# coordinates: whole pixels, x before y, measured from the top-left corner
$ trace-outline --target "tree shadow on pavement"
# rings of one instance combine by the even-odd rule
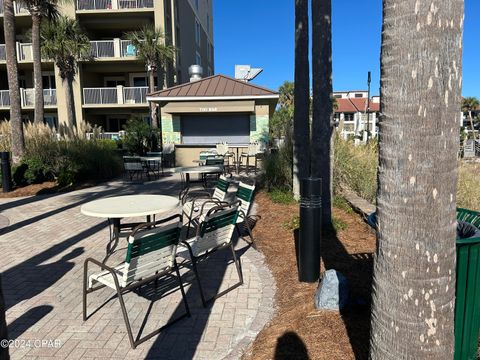
[[[209,302],[205,309],[202,305],[196,280],[190,267],[189,261],[185,261],[180,266],[188,272],[181,271],[184,284],[188,286],[186,294],[192,316],[163,331],[156,339],[145,358],[150,359],[158,358],[167,359],[193,359],[199,345],[203,340],[213,344],[218,334],[210,334],[211,338],[205,332],[210,321],[231,322],[233,327],[233,319],[218,319],[219,316],[223,317],[224,311],[216,312],[219,306],[223,308],[223,304],[215,306],[215,301]],[[227,268],[230,266],[236,280],[236,273],[231,252],[227,249],[213,253],[210,258],[197,264],[204,293],[207,298],[219,293],[224,287],[222,283],[227,273]],[[173,314],[169,320],[170,321],[182,314],[183,304],[179,302]],[[246,244],[245,246],[235,250],[236,256],[240,259],[250,246]],[[233,241],[234,245],[238,243],[239,239],[235,234]],[[228,296],[228,293],[222,296]]]
[[[370,327],[370,316],[372,284],[373,264],[373,253],[358,253],[350,254],[339,239],[335,230],[331,229],[322,235],[321,254],[326,270],[334,269],[342,273],[348,279],[349,293],[349,299],[348,304],[340,313],[344,322],[355,357],[355,359],[368,359]]]

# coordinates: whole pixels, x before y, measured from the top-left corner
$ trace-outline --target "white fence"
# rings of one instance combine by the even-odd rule
[[[112,0],[77,0],[77,10],[97,10],[108,9],[112,9]]]
[[[103,104],[118,104],[118,92],[117,87],[109,88],[84,88],[83,91],[84,100],[84,104],[88,105]]]
[[[123,90],[123,100],[125,104],[146,104],[147,102],[146,98],[148,91],[148,87],[125,87]]]
[[[115,57],[115,51],[114,40],[102,40],[100,41],[90,41],[91,46],[91,50],[90,52],[91,56],[98,58],[106,58]]]

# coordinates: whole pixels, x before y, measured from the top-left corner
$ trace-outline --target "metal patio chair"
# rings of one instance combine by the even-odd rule
[[[189,236],[190,226],[193,219],[214,207],[226,202],[229,187],[231,183],[225,176],[221,175],[216,184],[213,194],[207,191],[191,191],[184,199],[182,211],[188,221],[187,226],[187,237]]]
[[[151,223],[144,223],[134,229],[130,236],[125,261],[112,268],[93,258],[86,258],[84,265],[83,296],[83,320],[87,321],[87,294],[105,287],[115,290],[120,304],[130,343],[133,348],[159,333],[166,327],[191,314],[190,313],[185,292],[176,261],[176,252],[182,226],[181,215],[175,215],[166,219]],[[180,288],[186,313],[149,334],[134,340],[131,326],[125,305],[123,295],[148,283],[155,282],[155,288],[159,278],[165,276],[176,277]],[[93,263],[102,269],[103,271],[88,275],[88,263]],[[161,224],[175,220],[178,220],[170,224],[159,226]]]
[[[187,247],[192,265],[198,285],[203,306],[206,307],[208,302],[220,297],[243,284],[243,277],[240,260],[236,255],[233,245],[232,239],[240,208],[240,202],[237,201],[231,204],[226,204],[214,207],[205,214],[200,217],[200,222],[194,238],[183,241],[183,244]],[[219,250],[230,248],[239,279],[238,283],[219,293],[207,299],[205,297],[197,267],[197,263],[202,260],[207,259],[209,255]]]
[[[136,175],[137,179],[141,179],[146,171],[145,167],[140,158],[141,157],[131,156],[124,156],[123,158],[124,170],[124,177],[127,175],[131,182]]]

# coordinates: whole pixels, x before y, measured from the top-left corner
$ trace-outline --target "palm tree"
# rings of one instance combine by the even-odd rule
[[[333,133],[333,113],[332,90],[332,55],[331,32],[331,0],[312,0],[312,37],[313,87],[313,106],[312,123],[311,156],[312,160],[311,169],[312,177],[322,178],[322,226],[327,227],[331,226],[332,220],[332,183]]]
[[[90,56],[90,43],[88,38],[81,29],[78,22],[67,17],[60,17],[57,21],[45,23],[41,31],[41,49],[42,55],[46,58],[53,59],[59,70],[61,78],[66,84],[66,101],[68,122],[70,126],[76,126],[75,106],[73,92],[73,82],[76,74],[79,61],[88,59]]]
[[[22,0],[23,5],[28,9],[32,19],[32,30],[31,34],[32,42],[33,68],[35,98],[34,117],[34,121],[37,123],[43,123],[44,115],[44,106],[43,87],[41,63],[40,36],[40,31],[42,18],[48,18],[49,22],[54,20],[59,16],[57,6],[58,0]]]
[[[472,114],[472,111],[474,111],[478,109],[480,105],[480,103],[478,99],[474,97],[466,97],[468,98],[463,98],[462,103],[462,112],[466,112],[468,113],[471,127],[473,139],[475,139],[475,132]]]
[[[383,0],[383,20],[381,62],[381,116],[379,138],[379,157],[377,203],[377,248],[374,265],[370,351],[371,360],[408,359],[452,359],[454,348],[454,318],[456,255],[455,242],[457,166],[457,153],[459,134],[459,109],[461,104],[462,42],[464,8],[463,0],[447,0],[435,3],[412,0]]]
[[[310,95],[308,47],[309,47],[308,6],[308,0],[295,0],[295,74],[294,99],[295,105],[294,109],[293,162],[293,190],[295,199],[299,199],[300,195],[300,179],[310,176],[310,128],[309,113]]]
[[[2,288],[1,274],[0,276],[0,341],[8,339],[7,330],[6,320],[5,315],[5,305]],[[8,360],[9,356],[8,347],[2,346],[0,346],[0,360]]]
[[[145,25],[141,30],[130,32],[126,34],[127,37],[135,48],[136,49],[137,57],[144,62],[148,73],[149,91],[151,93],[155,91],[155,74],[159,69],[163,75],[164,73],[168,62],[173,60],[176,53],[176,49],[174,46],[166,44],[165,35],[161,29],[157,29],[152,25]],[[151,119],[153,128],[159,128],[159,125],[155,103],[151,102]],[[163,84],[163,80],[159,83]]]
[[[13,0],[4,0],[4,33],[5,39],[6,61],[7,73],[10,97],[10,122],[12,138],[12,145],[11,149],[12,153],[12,160],[14,164],[19,163],[25,151],[25,145],[21,113],[20,92],[18,80],[18,68],[16,52],[15,25],[15,20]]]

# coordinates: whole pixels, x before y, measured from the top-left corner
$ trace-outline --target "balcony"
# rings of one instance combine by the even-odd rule
[[[15,15],[30,15],[28,10],[21,2],[15,1],[14,2],[14,9]],[[3,16],[4,10],[4,0],[0,0],[0,16]]]
[[[33,108],[35,103],[35,90],[31,88],[27,89],[21,88],[20,91],[21,104],[22,108]],[[56,89],[43,89],[44,101],[44,107],[56,107],[57,104]],[[0,90],[0,109],[8,109],[10,106],[10,94],[9,90]]]
[[[83,88],[83,105],[89,107],[91,106],[96,107],[101,107],[105,105],[109,106],[111,105],[146,106],[147,104],[146,96],[148,92],[148,87],[132,87],[116,86],[118,87],[88,88]]]
[[[154,0],[76,0],[76,7],[77,11],[94,10],[108,10],[143,9],[153,9],[154,5]]]
[[[127,59],[135,59],[137,55],[136,49],[135,48],[130,40],[122,40],[118,38],[115,38],[111,40],[106,40],[90,41],[91,47],[91,56],[97,60],[108,59],[120,59],[118,58]]]
[[[22,103],[22,107],[28,108],[30,107],[34,107],[35,101],[35,89],[22,89],[21,93]],[[56,106],[57,104],[56,89],[43,89],[44,102],[44,106],[47,107]]]

